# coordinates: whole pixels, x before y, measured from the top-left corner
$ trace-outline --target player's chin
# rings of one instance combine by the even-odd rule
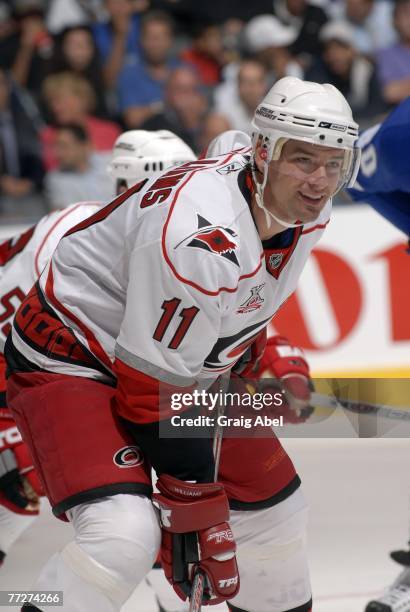
[[[304,224],[316,221],[318,218],[320,214],[321,210],[318,211],[317,209],[313,210],[311,210],[304,208],[299,214],[298,219],[304,223]]]
[[[317,220],[326,203],[327,199],[324,197],[320,203],[310,204],[303,201],[302,206],[299,200],[298,213],[298,218],[305,223],[313,222]]]

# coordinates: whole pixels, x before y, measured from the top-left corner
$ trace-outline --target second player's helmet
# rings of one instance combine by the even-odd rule
[[[142,130],[131,130],[123,133],[118,137],[114,145],[112,159],[108,166],[108,174],[117,181],[117,188],[121,183],[128,188],[156,172],[160,172],[172,166],[195,160],[196,156],[189,146],[184,143],[178,136],[167,130],[150,131]]]
[[[259,142],[266,151],[263,181],[259,184],[255,178],[258,205],[263,208],[263,192],[267,179],[269,161],[279,160],[284,143],[290,139],[306,142],[312,144],[345,150],[343,167],[339,183],[338,190],[354,184],[360,164],[360,153],[357,146],[358,134],[358,124],[353,120],[351,108],[343,95],[332,84],[322,84],[306,81],[293,77],[286,77],[277,81],[257,108],[252,121],[253,133],[252,139],[254,151]],[[298,224],[287,224],[278,219],[284,226],[294,226]]]

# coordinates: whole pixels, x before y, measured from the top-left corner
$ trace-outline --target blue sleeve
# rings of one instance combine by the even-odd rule
[[[128,65],[121,71],[118,82],[118,97],[120,110],[123,111],[132,106],[144,106],[162,100],[163,84],[153,80],[147,75],[141,66],[137,63],[133,63]]]
[[[399,229],[404,232],[410,238],[410,193],[397,192],[381,193],[365,193],[354,190],[349,190],[351,195],[354,200],[368,203],[378,212]]]
[[[360,136],[359,145],[362,150],[362,158],[359,172],[355,186],[348,191],[354,201],[367,202],[394,225],[408,236],[410,235],[410,97],[404,101],[387,117],[383,123],[367,130]]]
[[[387,117],[383,123],[367,130],[360,136],[359,145],[362,150],[362,158],[361,165],[355,188],[366,193],[381,193],[399,191],[410,194],[410,98],[407,98]]]
[[[94,39],[102,61],[106,61],[111,51],[113,43],[113,31],[110,23],[96,23],[91,26]],[[140,19],[138,15],[133,15],[130,24],[130,28],[127,39],[126,44],[125,54],[127,58],[139,56],[139,25]]]
[[[97,23],[92,25],[92,31],[94,39],[96,45],[102,61],[106,60],[109,54],[112,44],[112,32],[110,27],[108,23]]]

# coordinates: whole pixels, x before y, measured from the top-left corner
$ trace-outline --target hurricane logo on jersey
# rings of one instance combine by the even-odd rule
[[[234,239],[237,235],[232,229],[220,226],[214,226],[199,214],[197,215],[198,225],[198,230],[179,243],[176,248],[183,244],[184,246],[204,249],[210,252],[223,257],[227,259],[239,267],[239,263],[235,253],[238,246]]]
[[[232,335],[219,338],[204,362],[204,370],[215,372],[222,372],[232,367],[246,351],[255,339],[258,333],[269,323],[271,316],[263,320],[245,327],[238,332]]]
[[[123,468],[128,468],[135,467],[142,464],[144,460],[143,456],[140,450],[137,446],[130,446],[132,445],[123,447],[116,452],[113,457],[113,461],[118,467]]]

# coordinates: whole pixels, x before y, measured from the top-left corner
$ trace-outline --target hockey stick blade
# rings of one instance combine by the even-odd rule
[[[394,408],[388,405],[374,404],[344,400],[340,401],[336,397],[314,392],[311,395],[310,403],[314,406],[333,409],[335,408],[339,408],[358,414],[366,414],[377,415],[384,418],[395,420],[410,421],[410,407],[400,407]]]

